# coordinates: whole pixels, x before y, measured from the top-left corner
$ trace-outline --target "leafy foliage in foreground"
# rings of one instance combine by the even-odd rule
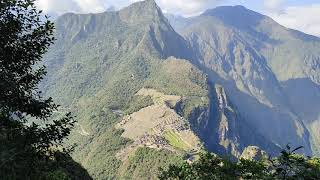
[[[64,179],[79,176],[89,178],[85,171],[69,157],[69,150],[63,149],[61,145],[63,141],[69,134],[75,122],[69,113],[63,117],[50,123],[49,119],[58,106],[54,104],[51,98],[45,99],[41,98],[41,93],[37,88],[38,84],[46,73],[45,67],[39,65],[43,55],[54,41],[53,32],[54,28],[53,23],[46,19],[42,21],[43,18],[41,12],[36,9],[34,4],[35,0],[0,0],[0,97],[0,177],[3,179],[55,179],[60,178]],[[36,119],[32,123],[30,119]],[[37,124],[34,122],[41,122],[41,124]]]
[[[181,164],[183,163],[183,159],[182,155],[178,155],[170,151],[166,150],[159,150],[143,147],[145,148],[139,148],[134,154],[129,157],[126,167],[121,167],[123,173],[121,173],[121,177],[125,179],[157,179],[157,175],[159,171],[159,168],[166,168],[171,164]]]
[[[313,179],[315,180],[320,178],[320,158],[315,158],[307,157],[295,153],[300,147],[292,150],[288,145],[286,150],[281,151],[280,156],[273,158],[257,160],[240,159],[238,162],[234,162],[209,153],[203,153],[200,155],[200,159],[193,163],[185,163],[182,165],[175,165],[171,166],[166,170],[162,170],[162,173],[159,175],[159,179],[167,180],[168,179],[244,179]]]

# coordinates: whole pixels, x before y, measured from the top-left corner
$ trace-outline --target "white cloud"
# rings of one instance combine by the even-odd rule
[[[118,8],[128,5],[133,2],[140,1],[138,0],[37,0],[37,4],[39,8],[47,12],[57,14],[59,15],[68,12],[89,13],[93,13],[102,12],[112,5]],[[189,16],[198,14],[209,8],[211,8],[215,6],[217,2],[222,0],[156,0],[158,4],[165,12]]]
[[[71,0],[39,0],[35,2],[38,8],[46,12],[47,13],[61,14],[67,12],[78,12],[81,10],[77,3],[75,1]]]
[[[81,8],[83,12],[102,12],[107,8],[107,4],[106,1],[100,0],[74,0]]]
[[[320,4],[316,4],[303,6],[289,7],[284,6],[288,0],[259,0],[260,2],[264,2],[263,5],[265,14],[270,16],[284,26],[302,31],[311,34],[320,36]],[[118,9],[128,5],[133,2],[139,1],[141,0],[37,0],[37,5],[39,8],[52,15],[60,15],[67,12],[88,13],[94,13],[101,12],[112,6]],[[228,2],[232,4],[245,4],[252,3],[251,0],[181,0],[155,0],[163,10],[165,12],[187,16],[196,15],[210,8],[214,7],[220,3],[224,4]]]
[[[289,7],[285,8],[282,12],[278,13],[273,13],[267,14],[270,16],[275,20],[281,24],[285,26],[290,28],[295,29],[314,35],[320,36],[320,4],[312,4],[314,5],[305,6]]]
[[[43,10],[48,13],[51,13],[60,15],[67,12],[88,13],[96,13],[105,11],[109,6],[108,1],[104,0],[36,0],[36,4],[38,8]]]
[[[165,11],[170,13],[179,14],[183,15],[188,16],[196,15],[206,10],[207,9],[212,8],[216,5],[219,0],[159,0],[157,1],[160,7]]]
[[[212,8],[219,2],[223,0],[155,0],[164,12],[173,14],[177,14],[185,16],[190,16],[197,15],[206,10],[207,9]],[[132,2],[143,1],[141,0],[129,0]]]
[[[277,10],[283,5],[286,0],[264,0],[264,4],[265,8],[269,9],[270,10]]]
[[[131,4],[129,3],[140,1],[138,0],[37,0],[37,4],[39,8],[44,10],[47,12],[57,14],[59,15],[68,12],[89,13],[93,13],[102,12],[111,6],[115,6],[116,8],[120,8],[124,6]],[[159,6],[166,12],[170,13],[183,15],[187,16],[196,15],[202,12],[207,9],[215,6],[217,2],[221,1],[223,0],[156,0]]]

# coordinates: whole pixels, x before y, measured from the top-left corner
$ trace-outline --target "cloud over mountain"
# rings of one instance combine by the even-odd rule
[[[296,29],[304,32],[307,33],[315,35],[320,36],[320,4],[311,4],[313,5],[303,6],[294,6],[285,8],[285,9],[278,13],[272,12],[274,13],[267,14],[270,16],[275,20],[281,24],[289,28]]]
[[[114,3],[117,3],[112,0],[37,0],[36,3],[38,7],[48,13],[51,13],[55,14],[60,15],[67,12],[88,13],[93,13],[102,12],[104,11]]]
[[[118,8],[129,5],[131,3],[136,2],[142,0],[37,0],[37,4],[39,8],[51,13],[58,14],[62,14],[66,12],[71,12],[90,13],[101,12],[105,10],[109,7],[114,6]],[[213,8],[218,2],[222,0],[174,0],[176,1],[168,0],[156,0],[160,7],[165,11],[171,13],[178,14],[182,14],[187,16],[196,15],[209,8]]]
[[[318,18],[320,15],[320,4],[309,4],[297,6],[288,6],[288,0],[260,0],[263,7],[261,9],[265,9],[264,13],[270,16],[281,24],[290,28],[297,29],[304,32],[315,35],[320,36],[320,19]],[[56,16],[67,12],[86,13],[93,13],[102,12],[109,8],[114,6],[117,9],[127,6],[131,3],[142,0],[37,0],[37,5],[38,7],[51,15]],[[245,5],[251,3],[251,0],[233,1],[235,0],[162,0],[155,0],[163,10],[163,11],[168,13],[189,16],[197,15],[206,10],[225,3],[234,5],[239,4]]]
[[[270,9],[278,9],[282,4],[283,6],[283,3],[287,0],[264,0],[264,4],[265,8]]]
[[[217,2],[219,2],[222,0],[173,0],[175,1],[169,0],[157,0],[158,3],[161,8],[165,11],[169,13],[180,14],[187,16],[197,15],[207,9],[212,8],[216,6]],[[138,1],[136,0],[130,0],[133,1]]]

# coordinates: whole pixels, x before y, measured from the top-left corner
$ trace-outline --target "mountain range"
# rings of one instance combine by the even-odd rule
[[[111,178],[148,179],[156,178],[159,167],[165,168],[170,164],[196,158],[196,154],[203,149],[222,155],[229,155],[236,159],[253,147],[257,147],[271,155],[277,155],[285,145],[296,146],[304,146],[301,152],[307,155],[320,155],[320,38],[281,26],[270,18],[240,6],[226,6],[208,10],[199,16],[187,18],[164,14],[153,0],[147,0],[135,3],[119,11],[109,11],[97,14],[77,14],[69,13],[61,16],[55,21],[57,41],[43,59],[49,73],[40,86],[45,95],[52,97],[61,105],[61,111],[71,111],[78,122],[66,145],[77,144],[72,157],[86,168],[93,178],[100,179]]]

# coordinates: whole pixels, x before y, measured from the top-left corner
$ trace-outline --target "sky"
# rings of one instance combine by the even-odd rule
[[[309,34],[315,35],[320,37],[320,0],[155,0],[164,12],[188,17],[197,15],[206,10],[217,6],[228,5],[242,5],[250,9],[269,16],[279,23],[290,28],[299,30]],[[82,13],[94,13],[103,12],[109,8],[116,9],[120,9],[130,4],[140,0],[37,0],[36,3],[39,9],[42,9],[46,13],[56,16],[69,12]]]

